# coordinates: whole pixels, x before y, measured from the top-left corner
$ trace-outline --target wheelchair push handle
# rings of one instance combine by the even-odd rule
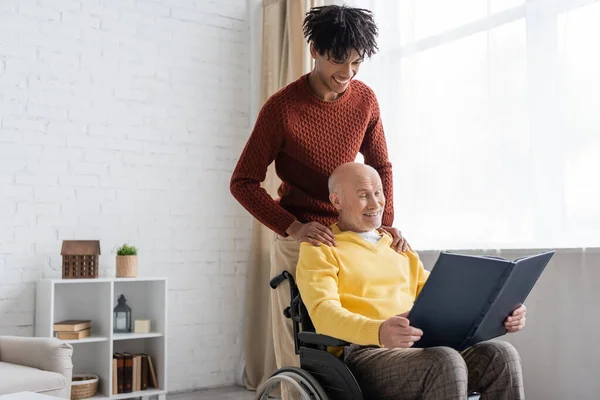
[[[293,277],[289,272],[285,271],[284,271],[279,274],[273,278],[272,278],[270,282],[270,286],[272,289],[276,289],[285,279],[289,279],[291,287],[295,286],[295,282]]]

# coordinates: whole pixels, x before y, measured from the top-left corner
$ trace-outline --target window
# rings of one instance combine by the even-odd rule
[[[600,1],[591,5],[560,14],[557,20],[560,77],[561,91],[560,102],[563,118],[562,142],[565,154],[564,196],[566,215],[566,223],[565,230],[578,241],[588,241],[587,232],[597,232],[600,225],[600,55],[597,49],[597,38],[600,31]]]
[[[600,35],[600,1],[532,0],[399,0],[355,0],[345,3],[372,9],[380,27],[379,54],[364,64],[358,77],[374,89],[379,99],[395,176],[395,222],[416,249],[513,248],[578,247],[600,246],[600,112],[600,55],[593,41]]]

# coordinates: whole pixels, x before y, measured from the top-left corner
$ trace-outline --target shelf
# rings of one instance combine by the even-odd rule
[[[109,398],[101,394],[97,394],[90,399],[99,399],[103,400],[116,399],[114,400],[121,399],[125,399],[137,397],[144,397],[160,395],[167,394],[166,390],[156,389],[149,389],[142,391],[138,391],[130,393],[124,393],[112,395]]]
[[[146,338],[161,337],[164,335],[161,333],[154,333],[150,332],[152,333],[114,333],[113,336],[113,340],[122,340],[141,339]]]
[[[110,399],[124,399],[136,397],[143,397],[159,395],[166,394],[166,391],[161,389],[148,389],[146,390],[133,392],[131,393],[124,393],[113,395],[110,396]]]
[[[101,393],[95,393],[97,394],[93,396],[88,398],[89,399],[100,399],[107,400],[111,398],[109,397],[107,397]]]
[[[37,282],[36,290],[35,335],[39,337],[54,337],[54,324],[58,321],[73,319],[91,320],[93,329],[91,336],[80,339],[64,340],[74,347],[72,358],[74,373],[93,373],[99,376],[97,395],[93,396],[94,400],[128,399],[158,397],[158,400],[164,400],[167,392],[168,360],[167,350],[168,336],[167,314],[168,287],[167,278],[144,277],[140,278],[57,279],[43,279]],[[117,352],[145,353],[151,356],[160,389],[153,388],[133,393],[124,393],[111,395],[113,384],[113,355]],[[151,321],[152,333],[114,333],[114,309],[121,294],[125,296],[132,310],[131,321],[138,319]]]
[[[109,278],[96,278],[74,279],[45,279],[54,284],[71,284],[92,283],[123,282],[143,282],[162,281],[166,279],[162,277],[146,277],[126,278],[122,278],[113,277]]]
[[[96,336],[91,336],[80,339],[64,340],[66,343],[73,344],[83,343],[100,342],[108,341],[109,339],[108,337]]]

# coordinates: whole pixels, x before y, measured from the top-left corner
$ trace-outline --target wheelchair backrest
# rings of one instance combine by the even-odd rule
[[[310,332],[314,332],[316,331],[311,319],[310,318],[308,311],[303,302],[300,294],[297,295],[298,299],[298,305],[301,318],[301,322],[300,320],[302,331]]]

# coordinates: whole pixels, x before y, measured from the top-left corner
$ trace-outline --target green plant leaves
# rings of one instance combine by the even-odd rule
[[[123,244],[122,246],[117,249],[117,255],[124,256],[137,255],[137,249],[134,245]]]

